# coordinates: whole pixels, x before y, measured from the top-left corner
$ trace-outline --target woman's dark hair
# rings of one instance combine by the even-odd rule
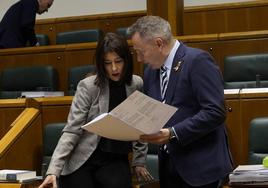
[[[102,40],[99,41],[96,50],[95,58],[96,68],[96,72],[97,76],[96,77],[95,84],[100,87],[103,87],[105,83],[107,78],[105,68],[105,55],[110,52],[114,52],[115,53],[121,58],[124,60],[124,64],[122,74],[122,78],[119,80],[123,83],[130,85],[132,80],[133,68],[133,61],[131,53],[129,49],[128,43],[124,37],[114,33],[107,33]]]

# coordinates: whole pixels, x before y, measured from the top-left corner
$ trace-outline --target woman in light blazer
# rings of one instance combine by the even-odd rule
[[[133,75],[133,63],[131,54],[126,40],[122,37],[113,33],[107,33],[102,41],[98,42],[95,56],[96,60],[96,75],[85,78],[78,85],[76,93],[74,97],[68,117],[68,121],[62,133],[62,135],[56,147],[47,171],[47,175],[44,181],[38,188],[51,187],[57,187],[56,179],[59,178],[59,187],[64,188],[71,188],[75,187],[84,188],[131,188],[131,171],[128,159],[128,152],[133,151],[132,167],[137,176],[149,181],[151,177],[145,167],[145,161],[147,150],[147,145],[139,142],[134,142],[118,141],[102,137],[86,131],[80,127],[101,114],[110,111],[120,103],[135,90],[142,90],[143,82],[139,76]]]

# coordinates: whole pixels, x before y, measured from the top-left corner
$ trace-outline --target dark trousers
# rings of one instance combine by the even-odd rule
[[[169,155],[167,152],[162,150],[160,154],[159,167],[159,174],[160,184],[160,188],[218,188],[220,183],[220,181],[217,181],[206,185],[195,187],[192,186],[186,183],[177,172],[175,169],[175,165],[173,164]]]
[[[59,180],[60,188],[75,188],[73,187],[86,188],[131,188],[131,175],[130,168],[127,155],[115,154],[100,151],[96,150],[92,155],[89,160],[76,171],[69,175],[64,176],[60,176]]]

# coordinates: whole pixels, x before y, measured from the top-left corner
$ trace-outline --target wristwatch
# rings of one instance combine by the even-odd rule
[[[168,129],[170,133],[169,140],[172,140],[176,138],[175,132],[174,131],[172,127],[169,127]]]

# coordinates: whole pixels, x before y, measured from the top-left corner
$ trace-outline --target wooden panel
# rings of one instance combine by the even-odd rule
[[[55,42],[56,36],[56,29],[54,24],[56,21],[55,17],[54,19],[50,19],[38,20],[36,24],[35,29],[36,34],[46,34],[49,38],[49,42],[50,46],[52,44],[56,44],[56,40]]]
[[[56,26],[56,33],[64,32],[66,31],[70,31],[86,29],[93,29],[100,28],[105,32],[107,32],[109,29],[110,24],[111,26],[111,20],[109,19],[101,19],[97,21],[93,20],[90,20],[86,21],[86,22],[82,20],[82,21],[69,22],[65,22],[57,23]]]
[[[0,188],[23,188],[22,184],[18,183],[1,183],[0,181]]]
[[[1,108],[0,111],[0,139],[6,134],[11,127],[10,126],[11,124],[18,116],[24,109],[25,108]]]
[[[63,97],[58,97],[42,98],[38,98],[34,100],[38,103],[42,118],[42,124],[43,128],[46,124],[50,123],[61,122],[67,122],[67,119],[72,101],[73,97],[71,96],[67,96]]]
[[[268,29],[268,23],[265,21],[268,16],[268,4],[267,0],[257,0],[259,1],[254,1],[234,3],[230,3],[214,5],[197,6],[191,7],[186,7],[184,10],[184,18],[183,23],[184,27],[183,34],[185,35],[202,34],[216,33],[233,32],[245,31],[264,30]]]
[[[239,99],[227,99],[226,102],[227,117],[226,121],[228,137],[230,149],[233,159],[234,164],[235,166],[242,163],[243,154],[244,154],[242,146],[242,129],[240,121],[241,119],[240,103]]]
[[[31,181],[33,182],[25,183],[1,183],[0,181],[0,188],[38,188],[39,184],[40,186],[40,181]]]
[[[11,124],[25,108],[25,99],[9,99],[11,100],[0,99],[0,139],[6,134],[11,127]]]
[[[184,1],[182,0],[171,0],[167,1],[159,0],[147,0],[147,14],[150,15],[154,15],[159,16],[169,21],[170,25],[171,25],[172,31],[174,35],[183,35],[183,17]]]
[[[67,122],[67,119],[72,101],[73,96],[65,96],[61,97],[53,97],[43,98],[27,99],[27,107],[31,107],[36,108],[40,110],[41,114],[42,127],[46,126],[46,124],[50,123],[63,122]]]
[[[214,56],[215,61],[219,66],[221,70],[223,70],[223,66],[224,67],[222,59],[220,57],[222,56],[220,56],[222,51],[220,45],[219,46],[218,42],[190,42],[186,42],[187,45],[192,47],[202,49],[210,53],[213,58]]]
[[[74,44],[72,45],[67,45],[66,48],[65,54],[66,68],[67,70],[71,67],[84,65],[91,64],[95,64],[94,61],[94,57],[97,44],[97,43],[93,42],[95,43]]]
[[[69,113],[70,107],[70,105],[65,105],[67,106],[56,106],[46,107],[48,106],[42,107],[41,114],[42,112],[42,125],[44,126],[49,123],[63,122],[67,122],[67,118]]]

